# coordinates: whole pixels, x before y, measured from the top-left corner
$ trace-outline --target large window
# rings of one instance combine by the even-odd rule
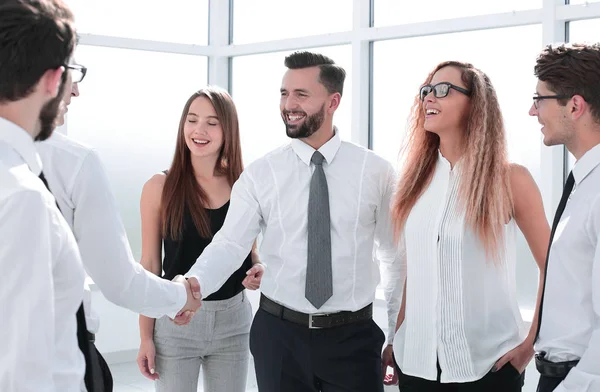
[[[75,15],[78,30],[83,33],[180,43],[206,45],[208,34],[208,0],[171,0],[167,2],[158,2],[143,0],[66,0]]]
[[[420,86],[434,67],[441,61],[456,60],[470,62],[488,75],[496,89],[505,121],[510,159],[527,167],[540,184],[541,136],[537,119],[527,116],[536,82],[533,71],[536,56],[541,46],[541,25],[422,37],[374,43],[373,132],[374,150],[393,162],[397,161],[399,149],[405,133],[407,120],[411,106]],[[537,287],[537,268],[524,241],[521,237],[519,243],[519,257],[518,264],[519,293],[522,305],[533,306]]]
[[[278,0],[234,0],[233,27],[233,40],[235,44],[240,44],[264,41],[268,41],[352,30],[352,1],[344,0],[303,0],[299,2],[294,2]]]
[[[374,0],[374,22],[376,26],[381,26],[420,22],[455,18],[497,13],[508,12],[539,8],[542,6],[542,0],[502,0],[492,1],[470,0],[454,0],[410,1],[408,6],[407,1],[391,0]]]
[[[237,57],[233,59],[232,72],[232,95],[237,107],[240,120],[240,129],[244,161],[246,165],[270,151],[288,142],[279,108],[281,81],[286,69],[284,65],[284,59],[290,52],[275,53]],[[342,138],[349,141],[351,133],[352,80],[351,57],[351,46],[337,46],[310,50],[329,56],[338,64],[345,68],[347,73],[341,105],[334,116],[334,123],[339,129]]]
[[[73,99],[68,116],[68,134],[77,140],[96,148],[107,170],[135,257],[139,260],[141,248],[139,202],[143,185],[152,175],[169,167],[173,155],[180,115],[186,101],[193,92],[206,85],[207,79],[206,58],[200,57],[79,45],[76,54],[76,61],[88,67],[88,73],[79,87],[81,96]]]

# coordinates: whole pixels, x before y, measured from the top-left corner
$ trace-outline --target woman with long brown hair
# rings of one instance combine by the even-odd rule
[[[153,176],[144,186],[141,199],[142,233],[142,264],[145,268],[166,279],[172,279],[187,272],[223,224],[228,208],[232,185],[243,171],[237,111],[230,95],[224,90],[209,86],[193,94],[186,103],[181,116],[174,158],[169,170]],[[156,381],[156,391],[196,392],[201,366],[203,370],[205,392],[245,392],[249,355],[249,332],[252,319],[251,307],[243,291],[244,287],[256,289],[262,270],[253,250],[238,270],[234,272],[218,291],[202,299],[202,307],[186,326],[176,325],[166,317],[157,320],[140,316],[141,342],[137,365],[145,376]],[[164,258],[161,264],[161,246],[164,246]]]
[[[524,380],[523,372],[532,357],[537,319],[526,332],[517,301],[516,286],[516,225],[522,231],[541,272],[550,235],[539,190],[527,168],[508,162],[503,120],[495,91],[489,77],[470,64],[452,61],[439,64],[429,75],[416,97],[410,117],[404,164],[393,206],[393,216],[400,249],[405,253],[406,279],[393,350],[399,373],[400,388],[403,392],[446,391],[464,392],[469,391],[504,392],[521,391]]]

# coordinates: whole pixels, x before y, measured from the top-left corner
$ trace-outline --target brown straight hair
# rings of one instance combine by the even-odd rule
[[[183,221],[185,209],[188,209],[192,217],[196,228],[202,237],[211,238],[214,233],[211,233],[210,223],[205,209],[208,204],[208,198],[205,192],[197,182],[191,160],[191,155],[185,140],[184,127],[187,115],[192,102],[198,98],[205,97],[212,103],[223,131],[223,144],[215,168],[215,173],[226,176],[231,187],[239,177],[243,169],[237,110],[231,96],[224,90],[217,87],[209,86],[194,93],[187,101],[182,112],[180,120],[174,157],[171,166],[168,171],[162,193],[161,206],[161,226],[163,238],[180,239],[183,231]]]

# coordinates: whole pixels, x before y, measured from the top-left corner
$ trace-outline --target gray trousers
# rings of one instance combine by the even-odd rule
[[[197,392],[199,375],[202,366],[204,386],[204,392],[245,392],[249,358],[249,332],[252,320],[252,312],[251,305],[244,291],[232,298],[227,300],[203,302],[201,307],[188,326],[177,326],[166,316],[156,320],[154,335],[156,353],[155,366],[160,378],[155,382],[156,392]]]

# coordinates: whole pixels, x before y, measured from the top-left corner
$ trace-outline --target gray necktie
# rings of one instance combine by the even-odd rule
[[[308,207],[308,239],[307,266],[305,296],[318,310],[333,294],[332,283],[331,244],[329,198],[327,182],[322,165],[324,158],[320,152],[316,151],[310,161],[316,166],[311,179]]]

